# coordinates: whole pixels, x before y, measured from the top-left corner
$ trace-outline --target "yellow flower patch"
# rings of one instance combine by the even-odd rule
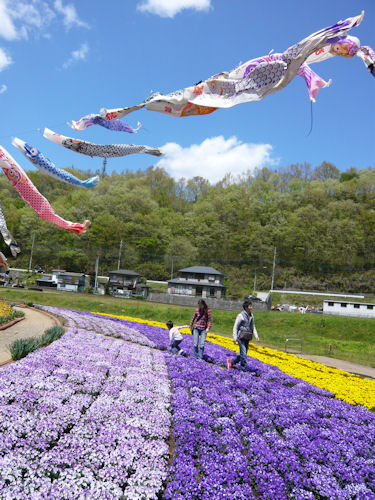
[[[300,358],[292,354],[285,353],[274,349],[257,346],[252,344],[249,351],[251,356],[267,364],[270,364],[279,368],[284,372],[294,377],[299,378],[311,384],[331,392],[339,399],[347,402],[353,405],[362,405],[370,409],[375,409],[375,381],[351,374],[339,369],[328,367],[320,363]],[[208,333],[207,340],[233,351],[239,352],[238,345],[233,344],[232,338],[230,338]],[[146,324],[162,328],[166,328],[165,323],[155,321],[151,321],[125,316],[119,316],[101,313],[94,313],[134,322]],[[185,333],[190,333],[190,329],[185,329],[181,331]]]
[[[8,316],[12,314],[13,310],[6,302],[2,301],[0,301],[0,317],[3,317]]]

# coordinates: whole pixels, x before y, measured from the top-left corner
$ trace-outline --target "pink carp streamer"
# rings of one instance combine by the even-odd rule
[[[0,166],[11,183],[27,204],[29,204],[38,215],[41,218],[74,233],[84,233],[90,223],[87,219],[83,224],[70,222],[63,219],[55,213],[47,199],[37,190],[24,171],[7,151],[0,145]]]

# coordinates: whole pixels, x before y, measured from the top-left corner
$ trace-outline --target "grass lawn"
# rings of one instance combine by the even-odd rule
[[[311,314],[305,314],[270,311],[255,313],[256,324],[262,345],[284,349],[286,338],[298,338],[303,340],[303,351],[306,354],[325,355],[369,366],[375,367],[375,319],[349,318]],[[38,304],[119,315],[125,315],[150,320],[165,322],[170,319],[177,325],[189,324],[194,308],[164,304],[160,304],[139,300],[52,291],[45,291],[41,292],[29,290],[8,288],[0,290],[0,299],[6,300],[11,303],[22,302],[31,302]],[[212,332],[231,337],[233,324],[236,316],[236,312],[212,310],[213,324]],[[329,343],[332,345],[332,353],[328,352]]]

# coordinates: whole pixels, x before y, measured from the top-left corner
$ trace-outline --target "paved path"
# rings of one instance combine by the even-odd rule
[[[11,356],[8,347],[13,341],[21,338],[34,337],[38,337],[42,336],[46,329],[56,325],[57,323],[53,318],[36,309],[19,307],[15,306],[13,309],[23,311],[25,314],[25,319],[4,330],[0,330],[0,364],[10,360]]]
[[[324,356],[311,355],[303,354],[295,354],[300,357],[321,363],[327,366],[340,369],[350,373],[356,374],[362,376],[369,378],[375,379],[375,368],[370,367],[354,363],[347,361],[337,359]]]

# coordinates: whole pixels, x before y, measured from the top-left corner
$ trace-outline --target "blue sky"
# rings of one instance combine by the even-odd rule
[[[332,78],[332,85],[320,92],[313,108],[313,129],[310,135],[310,105],[305,82],[298,76],[283,90],[259,102],[244,104],[198,117],[175,118],[144,110],[129,115],[123,120],[135,127],[139,120],[143,126],[137,135],[110,131],[97,126],[78,133],[67,126],[67,122],[98,111],[101,107],[114,108],[139,104],[153,91],[165,93],[191,85],[216,73],[234,68],[241,62],[267,54],[272,50],[280,52],[317,30],[365,11],[363,23],[349,33],[361,39],[361,44],[375,47],[375,0],[323,0],[149,0],[0,0],[0,142],[26,170],[35,169],[11,144],[12,137],[17,136],[39,149],[59,167],[75,166],[85,171],[101,168],[102,159],[82,156],[49,142],[40,132],[46,127],[62,134],[102,144],[131,143],[164,147],[168,154],[161,161],[145,154],[109,160],[107,170],[117,171],[145,169],[152,164],[163,166],[174,178],[202,176],[215,183],[228,172],[235,176],[259,166],[276,168],[299,162],[309,162],[314,167],[325,161],[331,162],[342,171],[354,166],[360,169],[375,165],[374,149],[375,81],[359,58],[348,59],[337,57],[314,65],[313,69],[325,80]]]

